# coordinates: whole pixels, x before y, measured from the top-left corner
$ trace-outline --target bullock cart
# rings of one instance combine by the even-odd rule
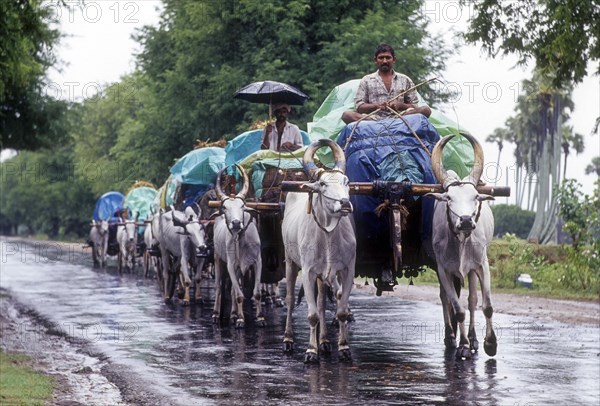
[[[125,197],[124,202],[124,206],[128,213],[131,213],[131,217],[136,220],[135,257],[141,257],[143,260],[145,275],[148,274],[152,259],[148,251],[151,247],[147,246],[144,236],[150,224],[153,207],[153,203],[156,197],[157,193],[156,187],[151,183],[143,181],[138,181],[130,188]]]
[[[401,119],[392,119],[375,122],[354,123],[344,128],[337,142],[346,151],[346,173],[350,181],[350,191],[357,243],[356,277],[373,278],[378,296],[384,291],[392,291],[400,278],[405,277],[411,281],[427,268],[436,269],[436,264],[431,245],[431,235],[433,211],[433,199],[423,198],[426,194],[443,192],[443,186],[437,181],[431,159],[432,148],[440,139],[438,132],[423,115],[414,115]],[[472,145],[463,137],[458,137],[447,145],[448,152],[444,157],[445,167],[467,174],[474,165]],[[493,196],[509,196],[509,187],[496,187],[479,183],[477,187],[478,192]],[[283,192],[306,192],[302,182],[283,181],[281,185]]]
[[[123,208],[123,204],[125,197],[122,193],[115,191],[111,191],[103,194],[96,202],[93,214],[92,229],[90,233],[90,239],[89,244],[92,248],[92,254],[95,266],[105,266],[106,262],[106,256],[116,256],[119,252],[119,244],[117,240],[117,230],[118,224],[121,220],[120,215]]]

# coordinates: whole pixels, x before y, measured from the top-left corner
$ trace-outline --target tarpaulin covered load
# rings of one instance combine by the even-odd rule
[[[255,130],[251,130],[243,133],[230,140],[225,148],[226,157],[225,158],[225,165],[229,166],[235,163],[239,163],[252,154],[261,150],[263,129],[259,129]],[[308,133],[301,130],[300,132],[305,146],[311,143]],[[274,158],[280,153],[275,151],[265,150],[264,151]],[[280,152],[282,154],[286,154],[286,152]]]
[[[218,173],[225,165],[225,161],[226,153],[224,148],[218,147],[203,147],[191,151],[179,159],[170,169],[171,175],[165,184],[167,186],[162,190],[161,207],[165,208],[172,204],[182,210],[191,205],[198,200],[209,190],[214,187]]]
[[[341,118],[343,111],[354,111],[354,99],[360,80],[356,79],[346,82],[335,87],[325,99],[313,118],[313,122],[307,124],[311,141],[315,141],[322,138],[337,139],[345,125]],[[473,150],[469,142],[464,137],[455,137],[446,146],[443,151],[443,161],[445,168],[455,170],[462,177],[466,176],[471,170],[473,163]],[[432,113],[428,120],[442,137],[452,134],[469,131],[461,127],[438,110],[432,108]],[[425,104],[419,95],[420,105]]]
[[[117,222],[119,219],[118,214],[123,208],[125,198],[123,194],[115,191],[111,191],[104,194],[97,200],[93,215],[93,219],[97,221],[107,220],[110,222]]]
[[[152,205],[157,193],[157,190],[153,188],[145,186],[136,187],[129,191],[125,199],[124,207],[130,211],[133,217],[141,221],[147,219],[152,212]]]
[[[182,183],[196,185],[214,185],[218,173],[225,165],[225,160],[226,154],[225,149],[217,147],[206,147],[190,151],[182,157],[170,168],[170,172],[178,183]]]
[[[400,182],[405,181],[413,183],[436,183],[431,167],[430,153],[440,137],[433,125],[422,114],[408,115],[402,119],[384,119],[376,121],[364,121],[350,124],[343,129],[337,142],[344,149],[346,157],[346,174],[351,182],[369,182],[377,180]],[[381,203],[380,199],[370,196],[350,195],[354,208],[354,217],[358,229],[365,233],[366,237],[378,235],[388,229],[388,224],[375,214],[375,210]],[[423,237],[429,236],[431,225],[432,201],[424,200],[423,205]],[[413,129],[418,137],[413,134]]]
[[[307,180],[303,167],[301,156],[300,158],[288,158],[264,159],[255,161],[252,165],[252,184],[256,198],[263,198],[263,201],[279,200],[277,199],[271,199],[271,196],[277,198],[281,190],[281,181],[286,181]],[[274,170],[276,173],[266,177],[267,173],[273,173]]]

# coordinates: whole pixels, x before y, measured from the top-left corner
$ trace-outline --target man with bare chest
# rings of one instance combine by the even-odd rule
[[[394,50],[389,44],[380,44],[375,51],[374,61],[377,66],[377,71],[362,78],[354,100],[355,104],[355,111],[345,111],[341,117],[346,124],[366,118],[375,120],[393,115],[389,108],[405,115],[419,113],[429,117],[432,110],[427,106],[417,106],[418,96],[414,89],[395,99],[393,98],[414,86],[412,80],[407,76],[394,71],[393,66],[396,61]],[[378,112],[368,117],[365,116],[379,109]]]

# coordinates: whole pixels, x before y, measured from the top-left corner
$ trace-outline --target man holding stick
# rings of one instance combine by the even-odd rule
[[[414,84],[408,76],[395,72],[392,67],[396,61],[394,50],[389,44],[381,44],[376,48],[374,61],[377,66],[377,71],[362,78],[354,100],[355,104],[355,111],[347,111],[343,113],[342,120],[347,124],[361,120],[377,120],[385,117],[420,113],[427,117],[431,116],[431,110],[427,105],[417,106],[418,98]]]

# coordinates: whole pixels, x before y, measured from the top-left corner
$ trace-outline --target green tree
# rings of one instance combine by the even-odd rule
[[[422,2],[415,0],[405,1],[400,8],[394,1],[363,0],[358,2],[344,1],[272,0],[263,2],[249,1],[226,1],[218,3],[210,1],[166,0],[159,27],[146,27],[137,37],[144,47],[139,56],[139,67],[147,75],[150,92],[161,99],[160,109],[149,116],[150,137],[159,136],[165,139],[177,139],[183,148],[189,149],[195,139],[214,139],[233,136],[247,129],[250,123],[259,118],[266,118],[267,106],[253,104],[231,98],[237,89],[251,82],[268,79],[286,82],[301,89],[311,96],[305,106],[295,108],[292,120],[303,127],[331,89],[341,82],[359,77],[373,70],[372,57],[375,46],[381,42],[390,42],[398,51],[398,66],[417,81],[444,69],[444,59],[449,52],[443,42],[428,36],[426,19],[420,12]]]
[[[518,1],[486,0],[475,2],[463,0],[463,5],[473,5],[474,14],[465,37],[468,42],[481,44],[491,57],[499,54],[517,54],[520,64],[525,64],[530,60],[534,60],[537,68],[542,75],[553,79],[553,86],[558,87],[580,82],[587,75],[587,66],[589,62],[597,62],[600,58],[600,47],[598,42],[600,35],[600,8],[596,1],[574,0],[524,0]],[[600,73],[599,67],[595,73]]]
[[[42,150],[34,152],[26,151],[1,164],[2,180],[1,188],[3,193],[0,202],[0,211],[8,220],[14,231],[23,225],[29,234],[40,233],[52,238],[70,236],[82,236],[89,231],[88,225],[94,205],[94,198],[87,184],[75,176],[78,169],[74,161],[71,147],[63,147],[52,150]]]
[[[0,68],[0,148],[31,149],[51,146],[62,140],[65,130],[62,124],[67,105],[45,94],[45,75],[47,68],[56,63],[54,49],[59,37],[59,32],[51,27],[52,10],[44,5],[41,0],[11,0],[0,2],[0,53],[1,57]]]
[[[599,178],[600,176],[600,156],[597,156],[592,159],[591,163],[586,166],[585,171],[586,174],[590,174],[595,173]]]
[[[496,204],[491,207],[494,215],[494,231],[495,235],[501,237],[508,233],[513,234],[522,239],[526,239],[533,224],[535,217],[535,212],[524,210],[520,207],[516,205]]]

